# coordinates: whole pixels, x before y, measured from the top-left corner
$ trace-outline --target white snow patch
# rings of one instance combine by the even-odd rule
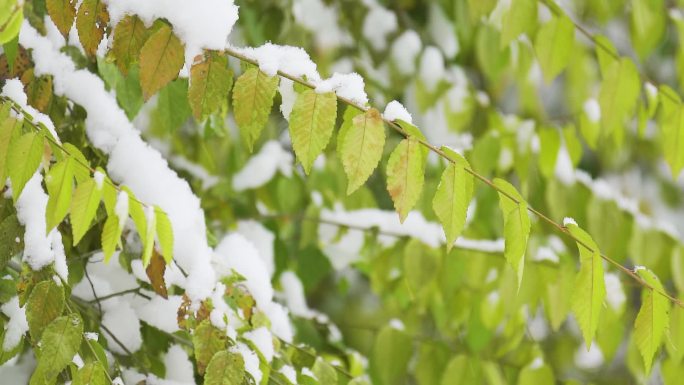
[[[395,100],[394,100],[386,105],[383,115],[384,118],[389,121],[394,121],[399,119],[412,124],[412,116],[408,111],[402,104]]]
[[[22,337],[28,330],[28,324],[26,318],[25,310],[23,307],[19,307],[19,301],[17,296],[14,296],[0,307],[0,311],[10,318],[6,326],[2,349],[5,351],[9,351],[16,347],[20,342]]]
[[[250,158],[242,169],[233,176],[233,188],[238,192],[250,189],[254,189],[262,186],[269,182],[275,175],[278,170],[285,176],[290,177],[292,173],[293,158],[292,154],[284,150],[280,144],[275,140],[271,140],[265,144],[259,152]]]

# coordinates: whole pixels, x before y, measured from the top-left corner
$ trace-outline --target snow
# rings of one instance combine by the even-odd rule
[[[352,40],[348,33],[342,30],[338,23],[339,17],[337,8],[334,4],[328,5],[320,0],[294,0],[292,7],[292,12],[296,22],[304,27],[308,30],[313,33],[316,44],[321,49],[326,50],[336,48],[341,45],[345,46],[351,44]]]
[[[297,383],[296,372],[294,368],[292,366],[288,365],[284,365],[280,368],[279,372],[285,376],[288,381],[290,381],[290,383],[295,384]]]
[[[273,247],[275,239],[275,235],[260,223],[254,220],[243,220],[238,221],[237,232],[244,236],[248,240],[257,248],[259,255],[264,262],[266,267],[267,272],[271,277],[274,273],[275,269],[274,252]]]
[[[583,109],[588,119],[592,123],[599,123],[601,116],[601,111],[600,106],[597,100],[593,98],[586,100],[583,105]]]
[[[394,121],[399,119],[412,124],[412,116],[408,111],[402,104],[395,100],[394,100],[387,104],[383,113],[383,118],[389,121]]]
[[[565,145],[566,144],[562,144],[558,152],[557,157],[554,173],[557,179],[561,182],[566,185],[570,185],[574,182],[575,178],[575,170],[571,159],[568,151]]]
[[[84,363],[81,356],[77,353],[76,353],[73,358],[72,361],[73,364],[79,369],[83,367],[84,365]]]
[[[335,92],[338,97],[347,99],[360,106],[366,106],[368,103],[368,97],[364,90],[365,86],[363,78],[356,72],[348,74],[334,73],[331,77],[318,83],[315,89],[317,93]]]
[[[429,19],[430,20],[427,24],[428,29],[433,41],[437,44],[444,54],[447,59],[452,59],[460,52],[460,46],[455,29],[438,4],[433,3],[430,8]]]
[[[570,225],[578,226],[577,222],[572,218],[570,217],[565,217],[563,220],[563,226],[566,227]]]
[[[312,318],[316,313],[314,312],[308,307],[304,293],[304,289],[300,280],[294,272],[290,271],[284,271],[280,277],[280,282],[287,307],[293,315],[306,318]]]
[[[405,330],[405,326],[403,322],[400,320],[396,318],[394,318],[389,321],[389,326],[394,329],[396,330],[403,331]]]
[[[124,226],[128,217],[129,207],[129,198],[128,193],[122,190],[118,192],[114,211],[119,221],[119,226],[122,230]]]
[[[398,25],[396,15],[391,11],[381,6],[374,0],[366,0],[365,3],[369,7],[369,11],[366,16],[363,23],[362,30],[363,35],[375,50],[381,51],[385,49],[387,45],[387,36],[396,30]]]
[[[194,371],[193,366],[188,357],[188,354],[178,345],[172,345],[164,356],[164,365],[166,369],[165,378],[169,380],[184,384],[195,384],[194,377]]]
[[[201,53],[201,49],[223,50],[234,25],[238,19],[238,7],[234,5],[233,0],[197,0],[190,2],[183,0],[148,0],[144,1],[132,0],[105,0],[110,17],[111,25],[116,25],[126,14],[137,14],[149,27],[157,18],[164,18],[172,24],[174,33],[185,43],[185,58],[186,64],[192,64],[194,57]]]
[[[422,43],[418,34],[413,30],[406,30],[392,43],[391,52],[391,56],[398,71],[404,75],[411,75],[415,72],[416,64],[416,58],[422,48]]]
[[[50,118],[46,115],[40,112],[28,104],[28,98],[24,91],[23,85],[19,79],[7,79],[0,94],[7,97],[12,100],[24,111],[31,115],[35,124],[42,124],[47,128],[54,140],[61,144],[61,142],[55,130],[54,125]]]
[[[644,85],[645,90],[647,95],[649,99],[654,99],[658,96],[658,91],[657,87],[653,84],[649,82],[645,82]]]
[[[277,45],[270,43],[266,43],[260,47],[232,48],[236,51],[249,58],[258,62],[260,70],[270,76],[274,76],[281,71],[298,78],[306,78],[309,82],[318,83],[321,79],[317,70],[317,66],[311,59],[306,51],[300,47],[284,46]]]
[[[87,112],[86,133],[92,144],[110,157],[107,167],[110,176],[114,181],[127,185],[141,201],[158,206],[166,212],[172,224],[174,235],[174,255],[179,264],[189,272],[186,293],[194,300],[206,297],[215,283],[209,264],[211,250],[207,243],[204,216],[199,199],[194,195],[187,182],[178,177],[158,151],[152,148],[140,138],[140,133],[129,121],[125,113],[119,108],[114,96],[107,92],[101,79],[87,70],[77,70],[73,62],[46,38],[39,35],[37,31],[25,20],[20,35],[20,43],[28,49],[32,49],[36,74],[52,74],[55,94],[65,96],[84,107]],[[142,3],[127,0],[116,3],[112,16],[115,21],[122,16],[122,10],[130,8],[151,17],[162,4],[168,7],[168,2],[153,1]],[[197,7],[196,11],[190,10],[184,16],[191,16],[213,1],[206,0],[202,2],[169,7],[165,14],[173,24],[181,21],[178,10]],[[204,29],[214,31],[211,26],[214,15],[220,15],[227,9],[222,5],[211,11],[207,20],[203,20]],[[221,18],[222,28],[231,29],[229,24],[224,14]],[[196,20],[189,19],[188,25],[197,25]],[[188,31],[190,41],[198,37]]]
[[[254,330],[244,333],[243,336],[246,340],[250,341],[259,351],[263,355],[266,362],[271,362],[275,354],[274,349],[273,338],[269,330],[265,327],[261,327]]]
[[[47,193],[46,195],[41,184],[43,178],[38,170],[26,184],[16,203],[17,215],[19,222],[25,227],[24,240],[24,253],[23,260],[29,264],[33,270],[39,270],[55,261],[56,254],[59,254],[61,260],[64,253],[63,246],[61,246],[61,235],[55,228],[46,235],[46,222],[45,215],[48,199]],[[58,270],[59,276],[66,275],[65,267],[61,262]]]
[[[87,340],[93,341],[97,341],[99,338],[99,334],[95,332],[86,332],[85,331],[84,336]]]
[[[621,282],[618,275],[612,272],[607,272],[605,275],[606,299],[607,303],[615,310],[620,310],[626,301],[626,296]]]
[[[439,82],[439,81],[443,79],[445,74],[444,59],[439,49],[433,46],[427,46],[424,51],[420,61],[419,74],[420,78],[424,83],[428,91],[433,91]]]
[[[604,357],[602,352],[598,344],[594,341],[591,346],[588,352],[584,345],[579,346],[574,356],[574,361],[576,366],[581,369],[590,370],[597,369],[602,365],[604,361]]]
[[[178,169],[187,172],[202,182],[202,189],[206,190],[211,188],[219,182],[219,178],[211,174],[203,167],[190,161],[184,157],[177,155],[172,155],[167,157],[173,166]]]
[[[104,313],[102,319],[102,325],[108,329],[130,352],[135,352],[142,346],[142,337],[140,331],[140,321],[134,310],[128,302],[121,301],[116,308],[111,308],[103,309]],[[114,352],[120,354],[127,354],[127,352],[112,338],[109,333],[105,333],[109,348]]]
[[[0,311],[10,318],[6,325],[5,333],[2,348],[5,351],[9,351],[16,347],[20,342],[22,337],[28,330],[28,324],[26,318],[25,310],[23,307],[19,307],[19,301],[17,296],[14,296],[0,307]]]
[[[96,184],[96,188],[99,190],[101,190],[102,189],[105,177],[105,176],[102,172],[98,171],[95,171],[93,175],[93,178]]]
[[[298,95],[294,89],[294,81],[290,80],[291,79],[282,78],[279,85],[279,92],[281,96],[281,101],[280,110],[284,118],[289,122],[289,117],[296,101]]]
[[[237,344],[230,348],[230,351],[241,354],[243,358],[244,362],[245,369],[254,379],[256,384],[260,384],[261,380],[263,374],[259,368],[259,359],[256,353],[250,350],[248,346],[241,342],[238,342]]]
[[[263,145],[260,151],[249,159],[243,168],[233,176],[233,188],[238,192],[250,189],[258,188],[269,182],[279,170],[285,176],[290,177],[292,173],[293,155],[287,151],[275,140],[271,140]]]
[[[136,315],[143,321],[167,333],[173,333],[180,330],[176,318],[178,310],[182,303],[182,296],[174,295],[166,299],[160,296],[155,296],[150,300],[135,307]]]

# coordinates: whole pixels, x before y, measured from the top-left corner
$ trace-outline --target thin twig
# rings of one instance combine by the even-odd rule
[[[629,275],[643,286],[662,295],[680,307],[684,309],[684,303],[675,297],[663,291],[656,289],[645,281],[631,269],[624,266],[599,251],[594,249],[569,232],[566,227],[554,221],[528,204],[527,207],[528,211],[532,213],[542,220],[570,238],[578,245],[583,247],[592,253],[598,253],[602,259],[613,265],[623,272]],[[465,171],[478,180],[495,190],[500,194],[511,200],[518,205],[522,202],[497,186],[490,180],[469,167],[464,167]],[[455,164],[455,161],[449,157],[446,153],[436,146],[421,138],[414,138],[423,146],[447,161]],[[248,57],[232,48],[225,49],[226,54],[242,61],[258,66],[258,61]],[[279,70],[277,74],[282,77],[291,80],[308,88],[315,89],[315,85],[305,80]],[[337,99],[345,104],[362,112],[366,112],[370,107],[361,106],[349,99],[336,94]],[[400,125],[383,117],[381,118],[386,124],[404,137],[411,136]]]

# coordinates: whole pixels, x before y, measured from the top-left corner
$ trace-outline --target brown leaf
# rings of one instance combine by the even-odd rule
[[[80,41],[87,55],[91,56],[95,56],[98,46],[104,35],[105,28],[110,19],[104,3],[99,0],[84,0],[78,10],[76,21],[76,25]]]
[[[152,287],[155,292],[164,298],[168,298],[168,293],[164,279],[164,275],[166,268],[166,264],[162,256],[155,250],[153,251],[150,263],[146,269],[146,273],[151,282]]]
[[[8,79],[17,78],[17,77],[21,78],[24,73],[30,68],[32,68],[33,65],[30,59],[27,50],[23,46],[19,45],[17,55],[13,66],[10,70],[10,68],[7,57],[5,54],[0,55],[0,81],[4,81]]]
[[[184,47],[180,40],[175,36],[171,28],[167,24],[162,24],[160,28],[152,34],[142,47],[140,54],[140,82],[143,92],[144,99],[147,100],[164,86],[172,80],[176,78],[184,62]]]
[[[46,5],[48,13],[50,17],[62,35],[63,35],[66,39],[74,22],[76,12],[74,0],[46,0]]]
[[[127,75],[130,65],[138,61],[141,49],[148,36],[148,31],[141,19],[135,15],[127,15],[118,23],[114,30],[114,35],[112,49],[117,65],[123,74]]]

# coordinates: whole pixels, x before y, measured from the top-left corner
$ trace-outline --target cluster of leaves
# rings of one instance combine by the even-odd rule
[[[447,110],[447,118],[457,132],[481,124],[472,152],[467,157],[447,147],[434,147],[416,126],[399,120],[388,123],[374,107],[349,105],[343,111],[334,92],[319,93],[303,78],[295,85],[296,98],[288,123],[293,150],[306,175],[280,176],[259,189],[239,196],[226,181],[201,195],[209,218],[228,228],[234,219],[258,216],[257,202],[288,215],[319,216],[319,209],[309,197],[313,191],[323,195],[325,207],[342,201],[346,208],[394,207],[403,222],[413,209],[442,223],[447,247],[437,249],[415,240],[402,239],[389,248],[380,247],[377,232],[368,231],[361,261],[355,265],[383,301],[382,317],[400,316],[408,328],[381,327],[371,343],[355,342],[370,355],[370,373],[375,384],[402,384],[410,367],[416,383],[549,383],[562,376],[567,349],[575,342],[564,321],[572,310],[587,348],[597,343],[607,358],[614,357],[633,314],[623,306],[606,306],[605,267],[599,244],[615,264],[626,262],[626,256],[653,269],[636,269],[640,297],[628,354],[631,371],[647,377],[668,330],[673,341],[662,364],[668,381],[676,379],[683,358],[684,311],[665,296],[671,285],[660,282],[658,276],[682,290],[681,245],[667,233],[639,227],[636,219],[581,185],[561,186],[553,175],[561,144],[568,149],[574,167],[588,154],[609,158],[630,141],[647,141],[646,122],[657,120],[656,153],[663,156],[675,177],[684,166],[680,97],[671,87],[651,85],[638,71],[634,60],[620,54],[606,37],[592,36],[600,82],[598,97],[601,116],[597,122],[585,111],[574,114],[577,126],[538,129],[542,150],[536,155],[518,145],[497,110],[477,107],[470,97],[462,111]],[[263,139],[263,131],[277,132],[271,114],[278,97],[279,76],[269,76],[247,59],[234,85],[228,56],[241,58],[233,52],[207,51],[192,64],[189,81],[176,78],[184,62],[184,46],[169,23],[160,19],[148,27],[133,14],[111,27],[104,3],[96,2],[47,1],[44,9],[65,37],[75,23],[85,54],[64,50],[103,78],[131,119],[152,96],[157,95],[152,134],[170,139],[173,150],[231,177]],[[160,253],[167,262],[173,258],[171,226],[164,212],[138,201],[126,187],[116,187],[98,166],[103,159],[82,137],[84,114],[53,94],[50,76],[34,76],[29,53],[17,44],[16,36],[25,12],[30,21],[42,24],[39,2],[27,2],[26,9],[5,0],[0,15],[0,43],[5,44],[5,78],[21,77],[33,107],[51,116],[61,136],[74,142],[61,144],[29,116],[17,120],[10,102],[3,103],[0,118],[0,178],[10,178],[14,202],[42,162],[49,199],[46,215],[46,233],[56,228],[71,241],[69,259],[101,247],[107,260],[121,244],[124,220],[115,208],[118,199],[128,199],[128,211],[143,246],[139,252],[156,292],[166,296]],[[514,0],[502,16],[501,31],[480,20],[494,11],[497,1],[473,1],[442,4],[455,23],[466,29],[476,24],[474,36],[458,30],[494,98],[500,95],[511,71],[526,79],[536,57],[546,82],[564,80],[572,96],[568,109],[575,113],[598,80],[592,77],[573,83],[586,72],[587,49],[575,39],[577,27],[554,2],[544,1],[554,16],[539,26],[537,0]],[[26,268],[16,278],[20,285],[2,290],[3,300],[17,294],[26,305],[31,345],[39,360],[31,383],[47,383],[68,378],[74,383],[107,383],[109,374],[104,342],[82,338],[85,324],[98,329],[98,316],[69,294],[69,285],[80,281],[82,274],[70,275],[69,282],[54,281],[50,270],[33,272]],[[265,383],[288,383],[276,369],[285,364],[311,369],[317,378],[299,373],[297,382],[314,384],[361,383],[362,365],[344,353],[344,347],[322,341],[312,320],[297,320],[298,338],[320,350],[278,344],[279,356],[271,363],[259,356]],[[250,382],[240,355],[228,349],[236,343],[206,320],[213,305],[209,302],[193,313],[185,303],[178,320],[190,338],[197,372],[207,384]],[[354,296],[343,279],[331,290],[324,279],[333,268],[320,250],[316,225],[298,227],[289,220],[270,219],[263,222],[277,234],[277,273],[294,268],[310,294],[329,290]],[[531,205],[547,208],[555,219],[569,213],[588,225],[589,233],[572,224],[562,228],[579,249],[579,271],[573,254],[560,251],[558,263],[531,261],[529,256],[547,242],[545,230],[528,216]],[[630,21],[634,49],[642,59],[653,53],[664,34],[665,5],[634,1]],[[502,235],[505,241],[504,258],[508,266],[484,252],[452,248],[459,235],[486,237]],[[547,346],[525,337],[526,317],[540,304],[558,338]],[[226,282],[226,302],[244,312],[252,329],[268,323],[260,313],[252,314],[253,300],[237,282]],[[431,91],[417,79],[418,108],[424,112],[439,104],[448,105],[448,83]],[[523,114],[545,117],[535,94],[521,81]],[[620,8],[586,2],[587,14],[608,21]],[[2,223],[4,241],[22,231],[10,207]],[[234,140],[224,127],[229,103],[244,146]],[[104,34],[113,34],[113,46],[104,58],[95,56]],[[256,23],[247,27],[248,39],[265,38],[269,32]],[[203,129],[189,133],[177,129],[192,115]],[[330,152],[332,139],[339,159],[327,158],[322,169],[314,165],[319,156]],[[467,211],[474,198],[479,206],[472,224],[466,225]],[[514,166],[496,164],[506,150],[514,152]],[[342,322],[364,317],[363,308],[338,319]],[[70,361],[76,352],[88,363],[79,370]],[[18,250],[10,240],[2,268]],[[342,357],[351,376],[329,363]],[[3,362],[22,351],[21,346],[2,354]],[[278,4],[246,6],[246,14]],[[349,12],[351,29],[358,25],[358,12]],[[441,156],[442,163],[428,162],[429,151]],[[475,180],[486,181],[488,189],[476,189]],[[636,117],[634,135],[625,124]],[[631,357],[636,350],[643,356],[636,365]],[[223,136],[223,143],[207,143],[215,136]],[[352,231],[341,226],[337,239]],[[543,365],[528,365],[536,358],[544,358]],[[517,64],[512,63],[513,47],[517,47]],[[521,33],[534,43],[522,44]],[[520,190],[507,181],[517,178]]]

